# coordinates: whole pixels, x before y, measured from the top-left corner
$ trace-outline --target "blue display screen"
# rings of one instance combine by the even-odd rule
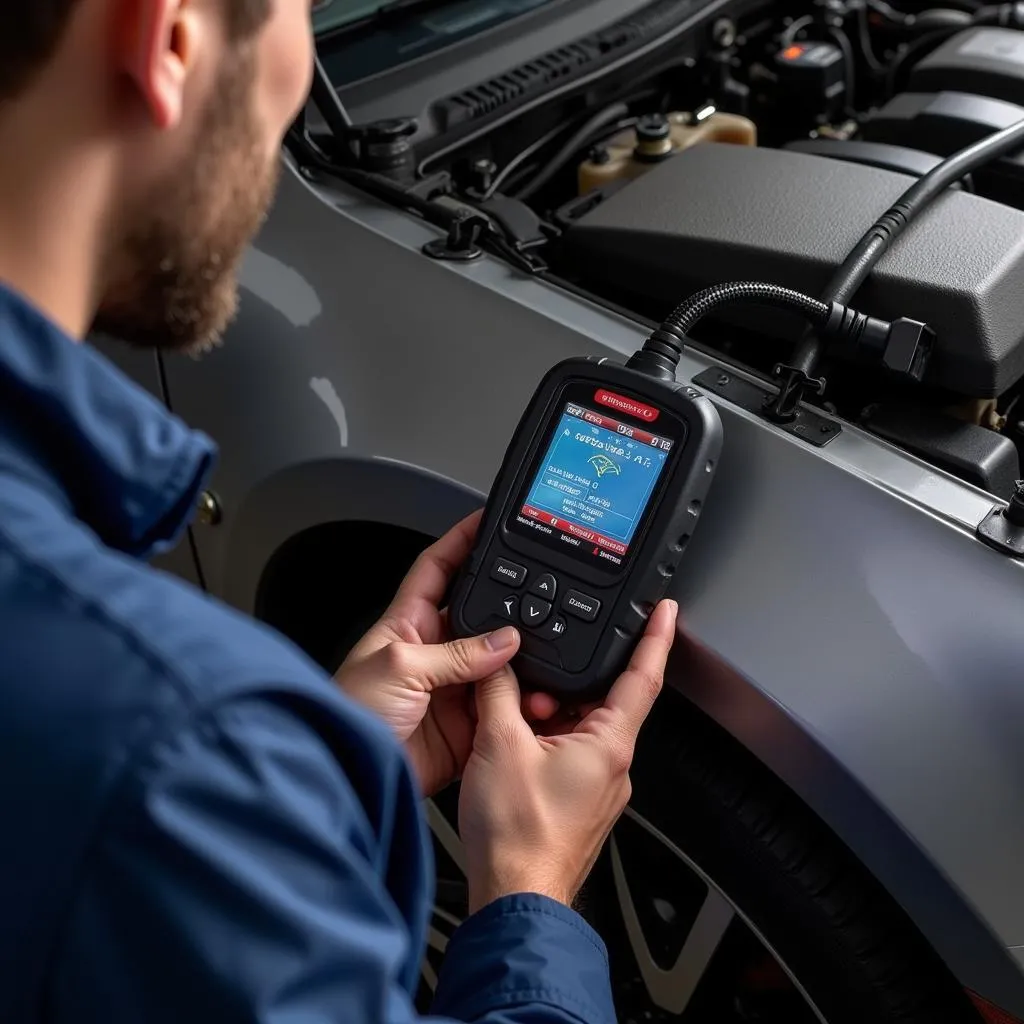
[[[519,515],[528,521],[565,534],[563,539],[593,546],[593,554],[603,554],[616,563],[624,556],[643,516],[673,447],[673,441],[626,424],[571,402],[566,404],[531,483]]]

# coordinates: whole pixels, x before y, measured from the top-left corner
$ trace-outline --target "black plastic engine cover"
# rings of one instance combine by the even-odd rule
[[[951,90],[977,94],[1017,104],[1024,104],[1024,33],[1015,29],[1000,27],[975,27],[955,35],[916,64],[909,75],[908,87],[911,91],[924,93],[942,90]]]
[[[915,179],[904,174],[806,154],[724,144],[706,144],[688,149],[607,198],[567,230],[564,241],[567,260],[596,294],[603,289],[644,299],[660,316],[698,289],[721,281],[770,280],[817,296],[862,233]],[[910,317],[928,322],[938,335],[929,378],[934,384],[968,396],[989,397],[1001,394],[1024,373],[1024,213],[962,191],[951,191],[937,200],[896,242],[855,297],[854,308],[883,318]],[[803,326],[784,316],[738,308],[731,320],[795,338]]]
[[[922,177],[941,163],[943,158],[932,153],[899,145],[855,139],[851,140],[839,140],[822,137],[795,140],[781,147],[788,151],[815,155],[832,159],[837,159],[898,172],[915,177]],[[959,181],[949,187],[956,189],[963,187]]]
[[[1024,107],[1000,100],[960,92],[945,91],[937,93],[900,93],[865,120],[860,129],[865,139],[914,147],[945,157],[994,133],[1024,120]],[[1017,151],[978,170],[974,176],[979,193],[999,202],[1021,208],[1024,204],[1024,153]]]

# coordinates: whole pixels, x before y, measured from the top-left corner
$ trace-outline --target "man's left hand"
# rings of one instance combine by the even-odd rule
[[[383,616],[351,651],[334,676],[345,693],[383,718],[406,748],[425,795],[430,796],[460,777],[472,749],[475,726],[475,702],[470,685],[500,672],[519,648],[519,633],[509,626],[487,635],[468,639],[451,639],[444,612],[438,609],[450,582],[470,552],[480,518],[479,511],[462,521],[418,557]],[[557,702],[544,694],[527,695],[523,712],[532,720],[549,719],[557,710]]]

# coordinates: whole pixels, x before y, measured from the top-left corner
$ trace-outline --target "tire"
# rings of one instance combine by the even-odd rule
[[[829,1024],[976,1024],[980,1020],[965,994],[905,914],[832,833],[744,748],[675,692],[665,692],[642,734],[634,763],[631,811],[654,826],[694,864],[758,933]]]

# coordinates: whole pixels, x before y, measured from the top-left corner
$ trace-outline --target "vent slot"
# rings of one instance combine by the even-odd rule
[[[638,46],[649,36],[662,32],[684,19],[700,0],[658,0],[642,12],[609,26],[593,35],[554,50],[495,77],[437,102],[433,109],[442,130],[449,130],[459,125],[488,116],[503,107],[527,98],[531,94],[542,91],[575,74],[587,65],[608,57],[618,51]]]
[[[504,106],[550,86],[573,73],[598,56],[598,49],[591,45],[575,43],[550,52],[536,59],[438,102],[435,109],[443,126],[447,128],[488,115]]]

